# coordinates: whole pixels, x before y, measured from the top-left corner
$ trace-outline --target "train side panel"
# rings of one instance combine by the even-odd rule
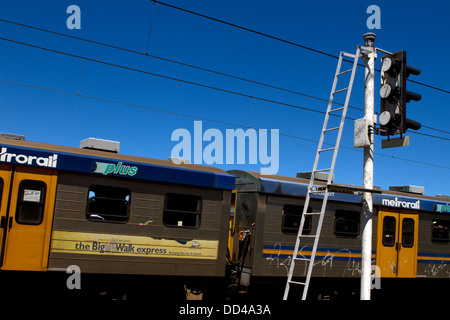
[[[358,277],[360,273],[361,248],[360,239],[360,206],[356,204],[344,204],[330,201],[324,218],[321,235],[317,252],[315,266],[313,270],[313,277]],[[264,266],[262,271],[254,276],[269,276],[286,277],[288,272],[296,238],[300,218],[304,203],[304,198],[273,196],[268,195],[267,200],[267,208],[265,215],[263,248],[259,263]],[[310,257],[313,245],[313,239],[304,239],[298,256]],[[306,220],[306,234],[315,232],[318,221],[318,216],[311,216],[311,220]],[[306,275],[307,265],[301,261],[297,261],[294,276],[301,277]],[[308,210],[320,211],[321,202],[312,200]]]
[[[422,278],[445,278],[450,279],[450,217],[448,213],[437,213],[421,212],[420,215],[419,230],[420,234],[419,241],[419,246],[417,264],[417,277]]]
[[[450,206],[446,197],[434,197],[387,191],[374,195],[372,250],[373,283],[376,289],[385,289],[376,291],[378,296],[400,292],[406,295],[418,294],[421,288],[440,284],[444,285],[444,279],[450,279]],[[307,181],[291,177],[273,176],[263,176],[256,172],[244,172],[237,170],[229,171],[236,176],[236,187],[238,191],[236,211],[245,211],[246,215],[237,216],[236,224],[246,217],[251,217],[252,227],[252,244],[248,251],[252,259],[244,264],[252,274],[253,294],[258,295],[259,291],[270,286],[277,292],[274,296],[282,295],[290,266],[307,190]],[[313,297],[329,297],[334,294],[356,297],[360,286],[361,266],[361,240],[362,232],[361,209],[362,195],[331,193],[324,219],[312,275],[312,290],[316,291]],[[305,221],[304,233],[314,234],[318,223],[318,216],[309,216]],[[310,257],[314,239],[302,239],[299,256]],[[293,278],[300,279],[306,275],[307,263],[297,260]],[[308,211],[320,212],[320,194],[314,194],[310,202]],[[252,196],[255,200],[251,206],[243,198],[244,193],[247,200]],[[240,284],[246,286],[246,282]]]
[[[126,180],[118,178],[67,173],[60,173],[56,198],[54,220],[49,259],[49,268],[56,270],[73,265],[79,266],[82,272],[94,273],[201,276],[224,276],[229,208],[231,191],[142,181]]]

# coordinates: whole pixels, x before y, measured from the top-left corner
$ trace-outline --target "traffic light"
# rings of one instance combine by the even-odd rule
[[[407,78],[411,75],[420,75],[420,70],[406,65],[406,51],[400,51],[383,57],[381,64],[381,83],[380,94],[381,98],[380,109],[380,135],[387,136],[405,133],[409,129],[418,130],[422,126],[419,122],[412,120],[406,118],[406,104],[412,100],[417,101],[421,100],[421,95],[416,93],[407,91],[406,88]]]

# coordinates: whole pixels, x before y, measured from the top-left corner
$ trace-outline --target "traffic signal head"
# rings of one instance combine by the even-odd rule
[[[400,51],[386,56],[382,58],[381,67],[381,82],[380,95],[381,99],[380,108],[380,134],[387,136],[405,133],[408,128],[416,130],[421,127],[420,123],[406,118],[406,104],[412,100],[417,101],[421,100],[421,95],[416,93],[410,92],[406,90],[406,79],[411,75],[420,75],[420,70],[406,65],[406,51]]]

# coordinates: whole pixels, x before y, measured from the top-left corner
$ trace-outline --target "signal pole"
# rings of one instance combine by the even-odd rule
[[[361,271],[360,300],[370,300],[371,294],[371,280],[372,232],[372,227],[373,205],[372,193],[368,192],[363,192],[363,201],[362,224],[363,228],[362,237]],[[364,117],[366,122],[373,127],[374,121],[374,69],[376,54],[374,43],[376,36],[374,33],[366,33],[363,37],[365,44],[363,54],[363,58],[365,62],[365,81],[364,104]],[[363,180],[363,187],[367,189],[373,189],[373,159],[374,151],[373,130],[368,130],[370,145],[364,147]]]

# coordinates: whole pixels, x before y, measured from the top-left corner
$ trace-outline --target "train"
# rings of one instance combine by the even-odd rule
[[[309,179],[274,175],[263,175],[257,172],[238,170],[224,171],[216,167],[145,158],[120,154],[118,142],[90,138],[81,142],[79,148],[28,141],[21,136],[2,134],[0,138],[0,193],[1,243],[0,278],[3,293],[7,292],[8,296],[33,297],[45,295],[110,299],[172,299],[183,302],[187,295],[213,301],[257,298],[281,301],[305,200]],[[444,195],[430,196],[403,191],[382,190],[373,196],[374,208],[372,258],[375,297],[422,292],[429,286],[443,294],[450,281],[450,198]],[[359,281],[361,273],[361,218],[362,194],[332,192],[329,197],[308,295],[309,299],[359,299]],[[317,210],[323,196],[318,192],[311,197],[308,210]],[[305,223],[304,233],[314,229],[318,217],[309,215]],[[304,242],[298,254],[307,258],[311,253],[312,243]],[[295,279],[305,277],[307,268],[296,266]],[[290,299],[300,298],[300,292],[291,289]],[[322,186],[327,182],[316,180],[316,186]]]

